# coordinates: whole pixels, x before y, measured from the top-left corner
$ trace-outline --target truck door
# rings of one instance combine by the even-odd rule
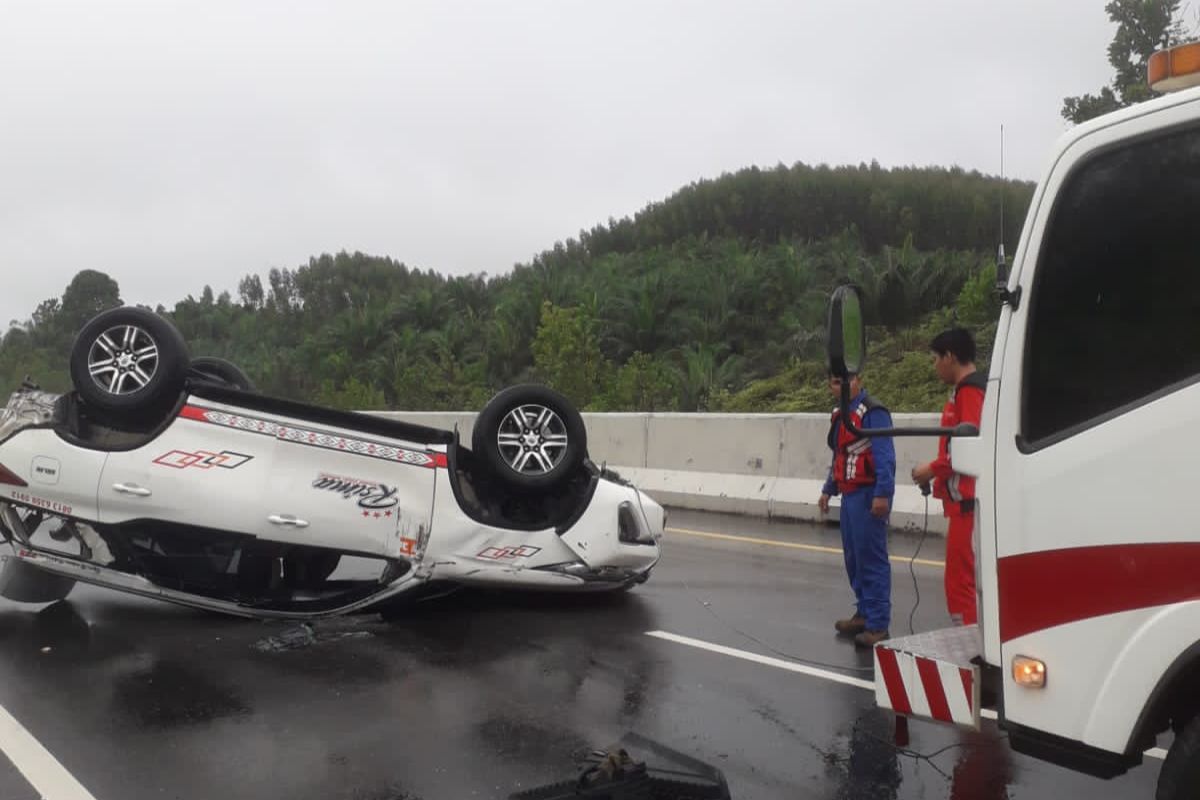
[[[1132,722],[1162,669],[1156,662],[1173,658],[1166,647],[1131,647],[1157,609],[1197,596],[1200,530],[1195,520],[1197,457],[1200,440],[1200,247],[1193,202],[1200,187],[1200,129],[1196,102],[1154,114],[1153,131],[1142,116],[1103,128],[1079,139],[1061,155],[1031,211],[1015,277],[1024,293],[996,357],[1003,357],[997,425],[995,495],[998,607],[985,618],[986,635],[999,637],[1007,720],[1107,750],[1123,750]],[[1020,654],[1046,662],[1046,686],[1040,689],[1017,687],[1012,676],[1012,659]],[[1103,700],[1115,691],[1120,702]]]

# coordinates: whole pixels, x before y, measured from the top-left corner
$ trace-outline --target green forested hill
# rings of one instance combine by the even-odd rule
[[[220,355],[240,363],[265,392],[352,408],[472,409],[503,385],[528,380],[549,382],[584,407],[599,410],[825,410],[829,405],[819,364],[825,299],[833,286],[851,280],[865,288],[872,331],[870,386],[896,410],[936,409],[945,393],[932,377],[924,347],[936,329],[955,320],[971,327],[989,344],[996,307],[988,292],[1003,197],[1009,247],[1015,244],[1033,186],[953,169],[882,169],[877,164],[834,168],[798,165],[767,170],[752,168],[690,185],[628,218],[609,220],[498,276],[449,277],[388,258],[354,253],[316,256],[305,265],[245,277],[237,287],[189,296],[162,310],[180,327],[196,355]],[[0,343],[0,389],[11,390],[26,373],[53,390],[66,388],[66,355],[75,332],[95,311],[120,304],[120,288],[113,277],[84,268],[59,297],[46,300]]]

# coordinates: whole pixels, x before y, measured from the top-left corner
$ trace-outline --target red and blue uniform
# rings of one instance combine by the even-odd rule
[[[840,523],[846,571],[856,597],[857,613],[866,619],[867,630],[889,630],[891,610],[891,571],[887,548],[887,517],[879,518],[870,513],[874,498],[893,499],[895,486],[895,453],[891,437],[858,437],[840,423],[840,409],[834,409],[827,443],[833,452],[833,462],[822,492],[828,495],[841,495]],[[893,427],[889,411],[861,391],[849,404],[850,418],[857,429]]]
[[[975,478],[954,472],[951,460],[951,438],[944,436],[939,439],[938,458],[930,464],[934,474],[933,495],[943,501],[943,511],[948,520],[944,585],[948,611],[956,623],[969,625],[977,623],[977,613],[973,535],[975,503]],[[942,412],[941,425],[949,428],[964,422],[980,427],[987,377],[975,371],[955,387]]]

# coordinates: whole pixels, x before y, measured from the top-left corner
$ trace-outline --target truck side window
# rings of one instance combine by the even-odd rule
[[[1143,140],[1097,155],[1077,167],[1060,192],[1051,216],[1034,280],[1023,382],[1022,438],[1033,447],[1054,442],[1200,377],[1200,130],[1191,129]]]

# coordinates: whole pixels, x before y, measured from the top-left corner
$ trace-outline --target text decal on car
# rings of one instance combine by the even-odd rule
[[[63,504],[57,501],[47,499],[35,496],[13,489],[10,493],[11,498],[17,502],[53,512],[58,514],[71,515],[73,511],[72,506]]]
[[[215,467],[226,469],[235,469],[252,460],[253,456],[225,450],[218,453],[200,450],[192,452],[177,450],[171,450],[154,459],[153,463],[163,466],[179,469],[192,467],[206,470]]]
[[[32,477],[35,482],[49,485],[53,485],[58,483],[61,470],[61,463],[56,459],[51,457],[38,455],[34,457],[31,467],[31,473]]]
[[[528,558],[540,552],[541,548],[530,546],[510,546],[508,547],[489,547],[477,554],[477,557],[490,560],[511,560],[519,558]]]
[[[386,517],[392,516],[390,509],[398,505],[397,488],[382,483],[321,472],[312,483],[312,488],[337,493],[344,499],[355,499],[358,507],[363,509],[363,516]]]

